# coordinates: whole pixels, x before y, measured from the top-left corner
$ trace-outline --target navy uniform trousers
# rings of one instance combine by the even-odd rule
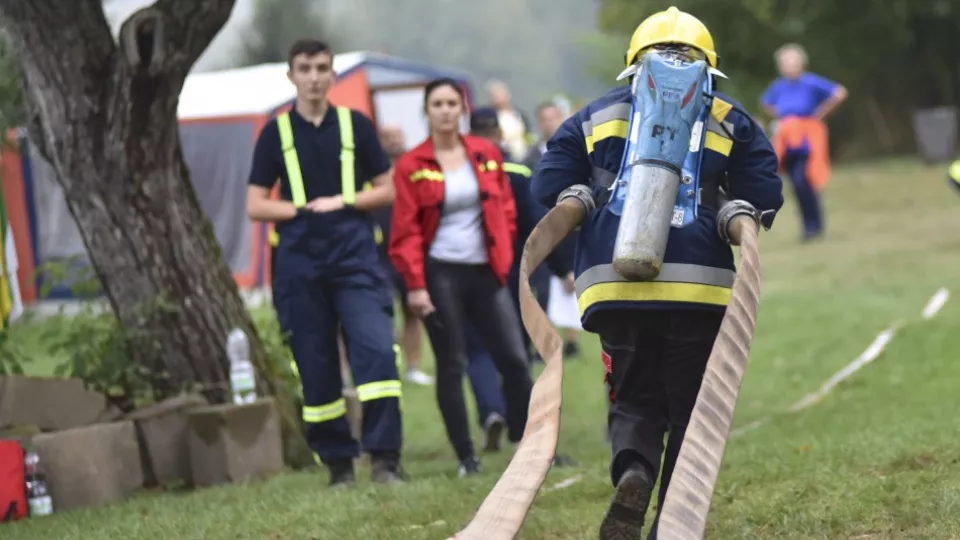
[[[691,414],[701,385],[707,362],[723,318],[723,310],[679,309],[629,310],[612,309],[597,312],[591,316],[591,325],[599,335],[604,356],[611,363],[606,382],[611,393],[608,420],[612,458],[610,466],[611,481],[616,485],[626,469],[642,466],[653,481],[660,475],[658,509],[662,508]],[[656,539],[659,511],[647,540]]]
[[[303,413],[309,446],[324,464],[359,457],[360,446],[372,455],[399,455],[402,446],[401,389],[393,340],[393,304],[384,273],[376,261],[372,244],[370,251],[373,263],[331,264],[323,258],[309,255],[283,238],[274,251],[273,298],[281,329],[293,354],[303,387]],[[362,440],[358,442],[350,435],[339,365],[338,330],[342,326],[347,354],[363,416]]]

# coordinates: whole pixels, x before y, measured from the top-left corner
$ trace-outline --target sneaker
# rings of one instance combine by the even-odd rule
[[[564,344],[563,349],[563,356],[566,358],[572,358],[580,356],[580,347],[578,343],[573,341],[569,341]]]
[[[330,482],[329,487],[333,489],[340,489],[348,487],[355,484],[355,474],[353,465],[353,461],[348,459],[339,461],[330,462],[327,466],[330,472]]]
[[[487,416],[484,426],[484,434],[482,444],[483,452],[498,452],[501,447],[501,439],[503,430],[505,426],[505,419],[498,413],[494,412]]]
[[[599,540],[634,540],[641,537],[645,517],[653,489],[653,484],[645,470],[641,467],[634,467],[624,473],[616,487],[616,491],[600,526],[599,535]]]
[[[429,375],[424,372],[417,369],[409,370],[406,375],[406,380],[411,383],[423,386],[428,386],[433,384],[433,378]]]
[[[458,470],[458,476],[461,478],[472,475],[481,473],[481,468],[479,459],[475,456],[471,456],[461,461]]]
[[[371,456],[371,461],[372,473],[371,477],[373,482],[379,484],[399,484],[403,483],[404,475],[398,457],[391,455],[381,455],[377,456]]]

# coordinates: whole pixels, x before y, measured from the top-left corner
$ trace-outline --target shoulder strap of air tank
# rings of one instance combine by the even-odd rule
[[[340,156],[341,164],[341,192],[345,205],[353,205],[356,200],[355,167],[355,147],[351,108],[345,107],[337,107],[341,144],[341,152]]]
[[[294,142],[293,132],[289,112],[283,112],[277,118],[277,123],[287,176],[291,191],[292,201],[297,209],[306,205],[306,200],[301,170]]]

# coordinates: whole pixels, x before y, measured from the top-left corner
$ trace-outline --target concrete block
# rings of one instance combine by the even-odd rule
[[[85,388],[83,382],[78,379],[25,377],[21,376],[2,376],[0,380],[0,429],[20,425],[33,425],[43,431],[59,431],[119,419],[121,415],[120,411],[113,407],[103,395]]]
[[[55,511],[102,505],[124,499],[142,486],[143,481],[141,457],[133,422],[124,421],[99,424],[56,432],[39,434],[33,437],[32,443],[40,459],[40,467],[46,475]]]
[[[273,398],[263,398],[253,403],[240,405],[228,404],[198,407],[188,411],[190,461],[194,486],[205,486],[244,481],[252,478],[269,476],[280,472],[283,467],[283,456],[279,414]]]
[[[190,461],[187,413],[191,410],[208,404],[203,396],[195,394],[184,394],[137,410],[127,415],[126,419],[134,422],[137,430],[144,467],[144,485],[150,487],[181,482],[188,484],[192,483]]]

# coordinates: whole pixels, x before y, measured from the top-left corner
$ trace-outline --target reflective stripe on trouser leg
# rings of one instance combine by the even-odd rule
[[[274,302],[281,328],[294,357],[303,393],[303,416],[307,440],[311,449],[326,463],[335,460],[351,459],[359,455],[359,443],[351,437],[346,415],[336,338],[336,320],[331,316],[330,299],[316,283],[316,277],[302,266],[290,266],[289,261],[299,262],[294,257],[280,256],[274,281]],[[284,251],[282,244],[277,250]]]
[[[356,272],[334,285],[336,301],[335,307],[340,319],[348,357],[358,398],[362,405],[363,423],[361,444],[367,452],[400,452],[402,444],[402,420],[400,406],[402,391],[395,350],[394,329],[391,305],[392,300],[380,274],[372,270],[368,272]]]

